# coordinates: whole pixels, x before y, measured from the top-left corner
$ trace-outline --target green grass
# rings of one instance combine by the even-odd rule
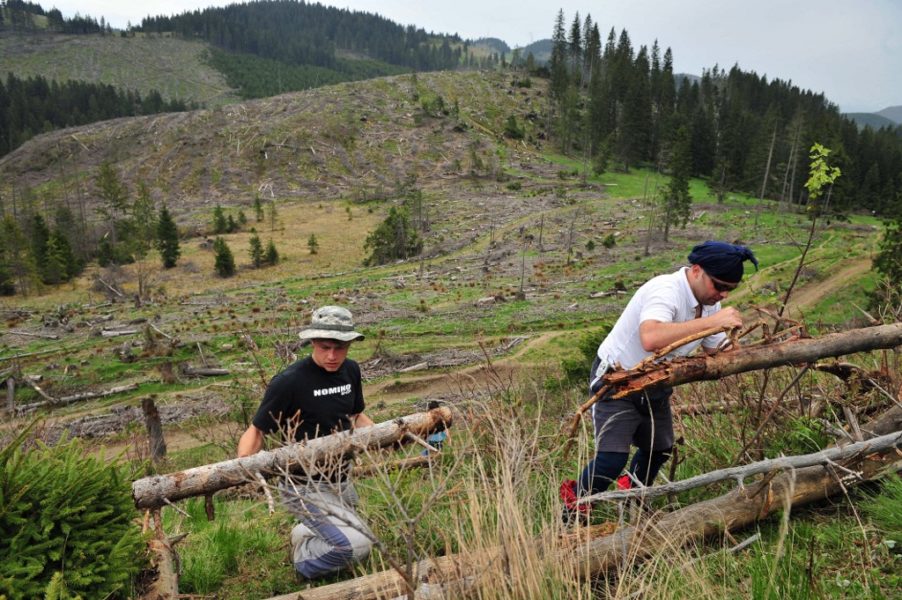
[[[179,581],[179,592],[206,595],[222,589],[231,578],[243,578],[242,589],[267,590],[266,595],[285,589],[293,579],[287,569],[288,553],[286,539],[292,523],[283,512],[268,516],[265,504],[259,502],[239,501],[224,502],[215,497],[213,503],[216,516],[214,521],[207,521],[203,498],[191,498],[179,505],[187,516],[167,507],[163,509],[164,527],[171,536],[188,532],[188,536],[178,547],[181,569]],[[247,573],[255,573],[257,577],[252,583],[246,580]]]
[[[136,36],[125,38],[115,35],[72,35],[52,34],[44,36],[6,35],[0,38],[0,73],[10,71],[21,77],[42,75],[47,78],[62,81],[73,79],[112,85],[118,88],[136,90],[144,97],[153,89],[157,89],[166,100],[177,99],[213,106],[235,102],[239,100],[226,83],[224,76],[204,62],[203,57],[207,44],[174,38]],[[147,61],[146,56],[153,56],[155,60]]]

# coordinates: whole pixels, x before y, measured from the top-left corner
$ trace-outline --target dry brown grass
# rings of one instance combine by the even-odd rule
[[[347,212],[333,201],[319,203],[303,202],[277,205],[278,222],[276,231],[271,231],[268,219],[260,223],[250,221],[245,231],[224,236],[235,257],[237,272],[235,276],[224,279],[215,274],[213,249],[199,247],[205,238],[181,239],[181,257],[176,268],[164,271],[159,266],[159,257],[154,251],[144,260],[122,268],[124,282],[122,288],[127,295],[134,295],[137,291],[136,271],[149,265],[155,269],[156,287],[163,286],[167,295],[215,294],[220,291],[264,283],[274,283],[291,278],[303,278],[349,271],[360,268],[366,255],[363,248],[366,237],[384,217],[378,209],[372,213],[360,206],[351,206],[352,220],[348,220]],[[28,306],[38,309],[44,309],[72,302],[97,302],[103,295],[91,291],[94,277],[103,270],[93,264],[80,276],[70,284],[45,289],[43,295],[28,297]],[[282,258],[278,266],[258,269],[252,267],[248,256],[250,227],[255,227],[264,246],[272,239]],[[307,243],[311,234],[315,234],[320,247],[317,254],[310,254]]]

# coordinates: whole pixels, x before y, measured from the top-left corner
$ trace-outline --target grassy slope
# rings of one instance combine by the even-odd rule
[[[63,80],[72,79],[109,84],[119,88],[136,90],[145,96],[152,88],[160,91],[164,98],[198,102],[211,107],[238,101],[238,96],[228,87],[222,74],[206,64],[202,58],[207,46],[202,43],[169,38],[139,36],[123,38],[118,35],[66,35],[58,34],[24,35],[5,33],[0,38],[0,73],[12,72],[19,77],[42,75],[50,79]]]
[[[753,318],[753,306],[774,306],[792,277],[809,222],[768,202],[755,224],[756,200],[734,195],[718,206],[701,182],[693,182],[694,210],[687,229],[672,229],[670,242],[654,239],[650,257],[643,256],[647,211],[641,200],[647,172],[590,177],[587,186],[567,172],[579,164],[531,145],[496,137],[506,116],[542,105],[535,97],[508,92],[507,78],[444,73],[419,75],[418,96],[459,100],[465,132],[454,132],[452,117],[423,117],[409,77],[359,83],[239,105],[233,109],[86,128],[77,135],[94,153],[76,154],[71,169],[92,173],[86,157],[117,156],[129,177],[149,163],[153,187],[176,207],[182,224],[203,228],[211,216],[211,196],[254,219],[248,205],[257,189],[269,182],[277,200],[279,224],[255,223],[265,241],[272,236],[287,261],[273,269],[247,269],[247,232],[227,236],[242,270],[226,281],[212,276],[212,253],[199,247],[200,238],[185,239],[179,267],[156,275],[156,301],[139,309],[124,303],[93,310],[103,296],[90,290],[91,269],[82,279],[36,298],[3,300],[0,307],[35,309],[34,316],[8,327],[39,332],[42,313],[66,309],[75,331],[60,342],[3,335],[0,355],[51,350],[50,354],[23,360],[23,370],[44,374],[44,389],[55,395],[128,381],[142,381],[140,393],[55,410],[54,419],[65,419],[135,403],[143,394],[156,393],[162,406],[209,395],[254,408],[261,392],[256,360],[268,377],[285,362],[276,347],[289,345],[312,307],[324,303],[348,304],[355,311],[369,339],[353,348],[358,361],[381,353],[409,355],[442,351],[470,354],[470,362],[480,363],[482,352],[521,334],[529,338],[509,362],[494,358],[500,377],[511,380],[512,395],[504,392],[500,406],[536,418],[543,462],[533,465],[532,527],[540,527],[554,505],[546,484],[576,470],[576,461],[560,461],[557,422],[582,399],[580,391],[543,391],[561,358],[574,355],[574,339],[615,317],[628,297],[589,299],[591,292],[610,290],[619,279],[631,290],[650,276],[681,265],[691,244],[705,238],[740,239],[754,246],[763,266],[731,300]],[[359,202],[362,193],[393,198],[398,178],[415,174],[433,222],[426,247],[440,252],[428,260],[362,269],[363,240],[396,200]],[[414,410],[414,402],[425,397],[483,397],[498,381],[478,370],[432,369],[426,373],[373,375],[366,387],[372,414],[378,422]],[[292,589],[280,540],[254,540],[255,551],[226,566],[217,581],[198,581],[185,588],[204,593],[218,588],[224,597],[262,596]],[[832,224],[818,234],[800,285],[815,285],[852,258],[870,256],[876,240],[874,219],[855,217],[851,225]],[[91,336],[101,313],[119,324],[143,316],[183,343],[170,354],[134,345],[138,360],[124,364],[113,356],[124,340]],[[686,421],[689,459],[680,476],[721,465],[737,451],[735,439],[714,440],[711,431],[735,431],[740,423]],[[238,426],[202,422],[182,423],[183,430],[198,438],[192,448],[173,453],[171,469],[228,458]],[[393,549],[403,548],[382,483],[373,481],[363,488],[368,516]],[[166,362],[199,364],[210,360],[231,368],[233,375],[216,381],[187,379],[163,384],[160,370]],[[830,288],[821,302],[836,312],[825,322],[848,325],[857,317],[851,302],[865,302],[860,287]],[[749,577],[729,587],[718,579],[718,568],[731,572],[734,563],[719,563],[679,584],[741,596]],[[705,402],[709,394],[756,394],[751,377],[727,389],[705,384],[678,390],[679,397]],[[461,496],[446,496],[425,521],[437,531],[460,506]],[[141,135],[152,121],[158,145],[109,143],[121,134]],[[418,504],[421,476],[396,480],[404,500]],[[422,550],[433,554],[463,542],[424,534]],[[194,560],[219,553],[199,534]],[[507,300],[492,307],[474,307],[474,301],[491,293]],[[134,291],[136,266],[128,266],[121,275],[126,291]],[[468,177],[474,150],[485,165],[481,177]],[[320,254],[310,256],[305,246],[311,232],[319,237]],[[478,428],[471,443],[461,434],[451,446],[483,445]],[[526,300],[514,299],[524,263]],[[249,332],[260,349],[252,353],[240,339]],[[600,242],[609,233],[616,234],[616,247],[607,250]],[[843,536],[854,534],[854,520],[843,517]],[[45,193],[62,184],[49,178],[39,185]],[[821,572],[840,572],[836,562],[827,558]],[[21,403],[39,399],[27,388],[19,393]],[[199,562],[191,570],[202,576],[215,570]],[[237,518],[216,528],[246,529]],[[568,258],[565,244],[572,227],[574,253]],[[60,170],[48,166],[42,174],[54,178]],[[834,291],[843,295],[841,304],[830,300]],[[275,140],[284,146],[264,146],[264,140]],[[29,151],[41,156],[40,142]],[[870,584],[869,574],[854,584]],[[261,148],[270,154],[260,163]]]

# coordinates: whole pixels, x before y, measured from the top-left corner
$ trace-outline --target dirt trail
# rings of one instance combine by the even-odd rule
[[[791,297],[787,308],[790,314],[813,307],[818,302],[824,297],[853,281],[871,269],[871,258],[861,258],[846,263],[837,271],[825,279],[799,289]]]
[[[415,395],[424,397],[435,396],[459,396],[475,390],[484,390],[487,386],[516,382],[516,373],[531,366],[518,360],[528,351],[545,345],[561,335],[568,335],[568,332],[553,331],[541,333],[522,344],[510,355],[493,361],[490,369],[484,362],[445,373],[434,373],[385,381],[366,387],[366,394],[370,401],[382,401],[389,403]]]

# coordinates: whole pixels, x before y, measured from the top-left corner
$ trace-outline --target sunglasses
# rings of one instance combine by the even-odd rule
[[[735,290],[738,284],[733,284],[722,281],[713,277],[706,272],[705,273],[711,281],[715,290],[722,293],[731,291]]]

